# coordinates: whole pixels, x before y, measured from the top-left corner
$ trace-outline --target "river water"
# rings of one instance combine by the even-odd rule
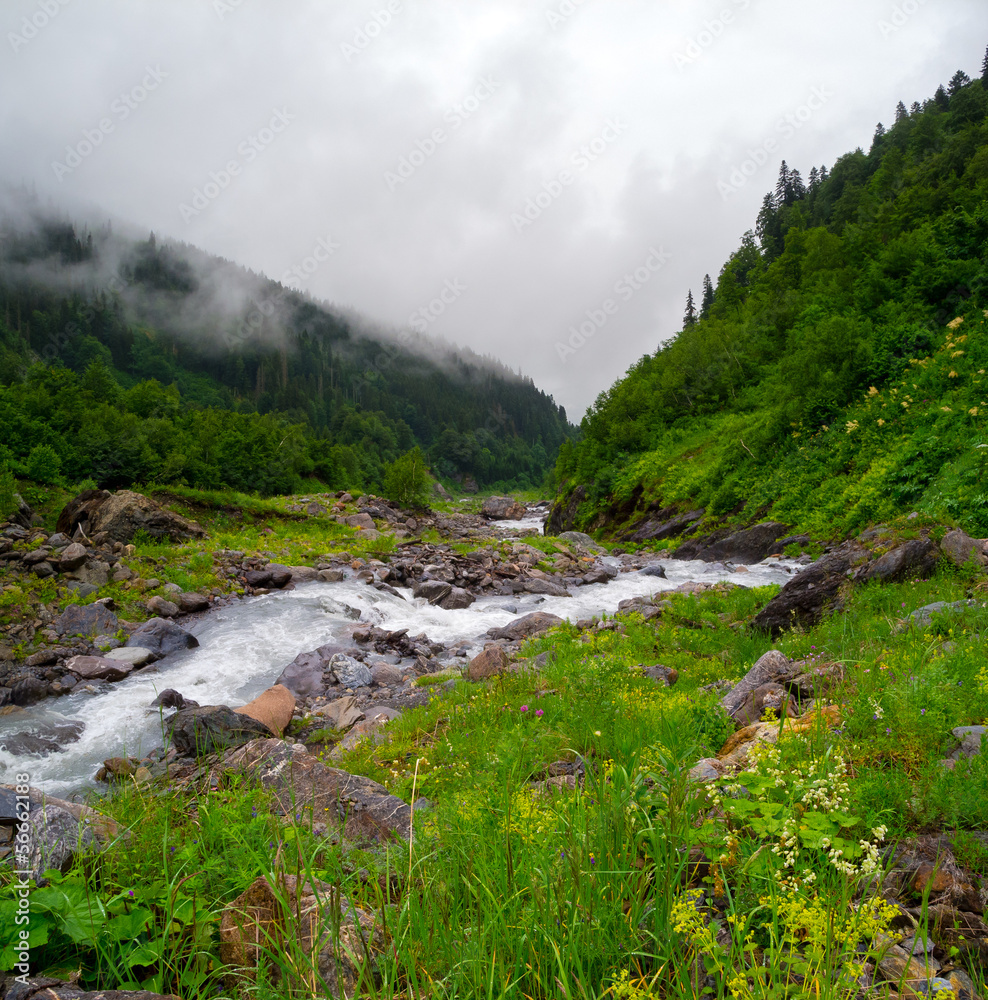
[[[412,636],[423,632],[431,639],[448,645],[466,639],[479,651],[489,628],[504,626],[518,615],[543,610],[573,621],[615,611],[623,599],[674,589],[686,581],[713,582],[724,580],[748,587],[787,582],[798,568],[792,561],[772,559],[739,571],[729,566],[692,561],[663,560],[667,579],[646,576],[638,571],[623,573],[609,583],[576,588],[570,598],[518,595],[514,597],[482,597],[467,609],[448,611],[413,598],[409,589],[400,590],[402,597],[382,593],[351,577],[339,583],[309,583],[292,590],[236,601],[187,626],[199,639],[200,647],[170,656],[154,664],[154,669],[116,683],[80,684],[74,692],[0,717],[0,782],[11,782],[15,772],[28,772],[34,785],[62,798],[93,785],[93,776],[105,758],[113,756],[141,756],[163,743],[160,714],[149,706],[160,691],[170,687],[201,704],[242,705],[270,686],[295,655],[333,641],[348,644],[351,630],[358,620],[392,630],[407,628]],[[3,742],[19,732],[42,733],[69,722],[84,725],[79,739],[47,757],[10,753]],[[618,567],[619,560],[606,556],[603,561]]]

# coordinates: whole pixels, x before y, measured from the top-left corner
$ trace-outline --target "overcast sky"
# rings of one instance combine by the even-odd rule
[[[295,286],[386,323],[415,326],[498,358],[535,379],[575,419],[638,358],[679,329],[688,287],[698,296],[704,273],[716,274],[754,219],[783,159],[804,173],[858,146],[868,149],[877,121],[892,123],[896,101],[924,101],[959,68],[976,77],[988,42],[988,5],[982,0],[836,0],[826,4],[775,0],[368,0],[1,0],[0,25],[0,177],[31,182],[61,205],[96,205],[109,216],[196,245],[279,279],[296,267]]]

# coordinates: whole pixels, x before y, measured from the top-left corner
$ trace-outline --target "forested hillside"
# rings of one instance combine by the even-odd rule
[[[380,488],[386,464],[419,445],[438,476],[508,489],[525,489],[542,484],[571,428],[553,399],[497,362],[409,333],[386,332],[291,289],[191,247],[120,237],[107,225],[91,229],[41,211],[24,191],[17,193],[28,208],[8,209],[0,228],[0,459],[20,476],[44,482],[59,478],[70,484],[89,479],[110,488],[151,481],[264,492],[291,492],[310,476],[332,488]]]
[[[988,325],[988,121],[988,55],[980,79],[971,81],[961,70],[925,104],[897,105],[892,125],[877,127],[871,149],[844,154],[830,169],[813,167],[806,178],[783,162],[774,191],[766,195],[756,224],[695,304],[690,292],[682,331],[635,364],[625,378],[600,395],[582,423],[583,441],[564,445],[557,468],[564,505],[580,527],[622,526],[660,508],[681,505],[744,522],[769,517],[828,536],[913,510],[957,521],[982,535],[988,533]],[[582,485],[586,496],[578,506],[572,492]]]

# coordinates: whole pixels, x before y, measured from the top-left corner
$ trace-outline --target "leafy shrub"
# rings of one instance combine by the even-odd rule
[[[32,448],[27,461],[27,474],[30,479],[36,482],[46,484],[55,484],[60,481],[61,461],[55,450],[48,445],[39,445]]]
[[[4,519],[10,516],[18,507],[16,482],[12,473],[6,465],[0,465],[0,519]]]
[[[383,492],[386,497],[404,506],[423,506],[427,501],[431,481],[425,458],[420,449],[416,448],[400,457],[386,467]]]

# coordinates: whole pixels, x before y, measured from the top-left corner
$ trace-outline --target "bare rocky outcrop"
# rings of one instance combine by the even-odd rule
[[[525,505],[508,496],[488,497],[482,505],[481,514],[492,520],[518,520],[524,517],[527,511]]]
[[[128,490],[113,493],[103,490],[88,490],[81,493],[64,507],[58,519],[57,530],[71,536],[77,527],[90,538],[103,533],[108,540],[129,543],[139,530],[152,537],[177,542],[206,537],[206,532],[200,525],[168,510],[150,498]]]

